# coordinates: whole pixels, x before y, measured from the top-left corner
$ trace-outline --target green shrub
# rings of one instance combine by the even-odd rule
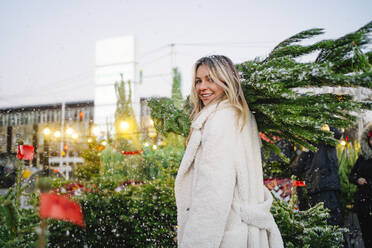
[[[178,147],[168,146],[157,150],[153,150],[149,148],[144,148],[144,166],[143,164],[145,179],[153,179],[157,178],[161,179],[165,179],[169,177],[175,178],[178,169],[182,159],[184,151],[183,147]]]
[[[305,211],[298,211],[294,210],[293,200],[289,205],[285,201],[274,200],[271,211],[273,214],[276,222],[282,235],[284,243],[284,247],[289,248],[299,248],[297,247],[316,248],[324,247],[329,248],[336,248],[343,247],[343,233],[348,230],[335,226],[327,225],[327,219],[329,215],[328,209],[324,208],[323,203],[319,203],[313,207]]]
[[[120,192],[99,192],[86,194],[79,198],[83,211],[86,227],[83,229],[72,224],[60,221],[50,220],[50,225],[49,229],[50,233],[49,240],[50,247],[138,247],[175,247],[177,243],[173,240],[176,235],[175,231],[176,221],[176,209],[173,192],[173,184],[166,184],[158,180],[153,180],[141,185],[132,186],[128,186]]]

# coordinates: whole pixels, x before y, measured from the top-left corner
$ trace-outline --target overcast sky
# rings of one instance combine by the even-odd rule
[[[143,70],[144,84],[151,88],[154,95],[169,95],[171,91],[171,79],[170,74],[172,65],[170,44],[175,43],[175,61],[172,63],[180,68],[184,94],[189,94],[192,65],[199,57],[216,53],[226,55],[232,58],[234,62],[241,62],[259,56],[264,56],[279,42],[298,32],[314,27],[325,28],[326,34],[319,38],[335,38],[355,30],[372,20],[372,0],[313,0],[309,1],[301,0],[224,0],[189,0],[185,1],[167,0],[47,0],[1,0],[0,8],[0,108],[67,101],[94,100],[95,41],[120,36],[135,35],[138,67]]]

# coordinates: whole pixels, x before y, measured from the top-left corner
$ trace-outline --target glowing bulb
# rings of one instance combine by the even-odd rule
[[[145,142],[144,145],[145,147],[149,147],[147,146],[151,145],[147,142]]]
[[[340,144],[343,146],[347,145],[345,144],[347,143],[343,140],[339,142],[341,143]]]
[[[71,128],[67,128],[66,132],[68,135],[72,135],[73,133],[73,129]]]
[[[157,145],[153,145],[152,147],[154,151],[155,150],[157,149]]]
[[[101,143],[104,147],[105,145],[106,147],[107,143],[106,141],[102,141]]]
[[[77,139],[79,137],[77,133],[73,133],[72,136],[73,139]]]
[[[93,141],[92,138],[88,138],[87,141],[89,143],[91,143]]]
[[[54,137],[58,138],[61,137],[61,132],[60,131],[56,131],[54,134]]]
[[[46,129],[45,127],[43,131],[44,135],[48,135],[52,132],[51,131],[48,127]]]
[[[124,121],[123,121],[121,122],[120,123],[120,128],[125,131],[126,130],[130,127],[129,126],[128,122]]]

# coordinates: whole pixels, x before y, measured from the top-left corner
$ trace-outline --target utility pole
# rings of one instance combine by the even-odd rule
[[[176,60],[176,55],[175,46],[176,44],[174,43],[172,43],[169,45],[171,49],[170,58],[171,56],[171,70],[173,70],[174,66],[175,68]]]
[[[62,102],[61,111],[61,135],[60,152],[60,166],[61,170],[63,166],[63,156],[62,156],[64,144],[64,128],[65,112],[65,102]],[[66,169],[65,167],[64,169]]]

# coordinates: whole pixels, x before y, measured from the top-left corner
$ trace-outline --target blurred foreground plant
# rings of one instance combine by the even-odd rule
[[[347,142],[344,144],[342,143],[337,146],[337,154],[339,165],[339,172],[341,187],[341,199],[343,208],[344,216],[351,210],[354,200],[354,195],[356,191],[357,186],[349,182],[349,175],[359,156],[360,146],[358,142],[354,140],[354,143]]]

